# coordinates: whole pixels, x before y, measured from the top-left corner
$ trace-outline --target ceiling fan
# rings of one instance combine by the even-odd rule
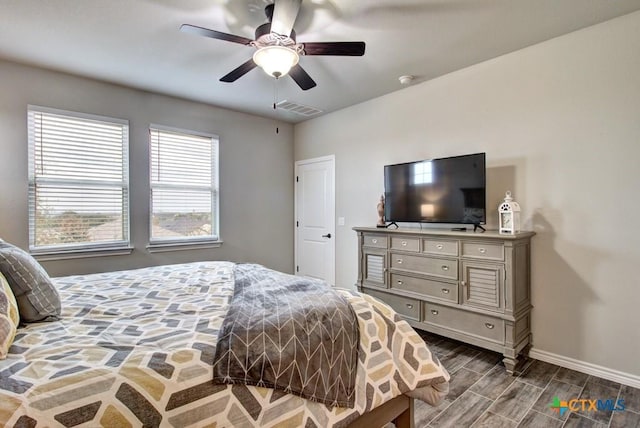
[[[293,26],[298,15],[302,0],[275,0],[264,8],[268,22],[257,27],[255,31],[255,40],[240,36],[187,24],[181,26],[180,31],[236,43],[256,48],[253,57],[221,78],[221,82],[234,82],[257,66],[262,67],[266,73],[278,79],[288,73],[302,90],[307,90],[315,87],[316,83],[298,63],[300,55],[363,56],[365,51],[365,43],[361,41],[355,42],[312,42],[296,43],[296,35]]]

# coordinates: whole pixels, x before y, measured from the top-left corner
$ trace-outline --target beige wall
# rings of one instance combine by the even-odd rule
[[[0,237],[23,248],[28,248],[27,185],[27,105],[31,104],[126,119],[130,122],[131,235],[135,250],[130,256],[114,256],[42,263],[53,276],[115,270],[161,264],[203,260],[253,261],[287,272],[293,271],[293,126],[271,120],[201,104],[7,62],[0,62]],[[149,194],[148,173],[148,127],[151,123],[216,134],[220,136],[221,238],[225,241],[221,248],[149,254],[145,248],[148,241]],[[276,134],[276,124],[281,132]]]
[[[533,341],[536,349],[638,376],[640,372],[640,333],[638,311],[640,288],[637,280],[640,263],[640,232],[635,223],[640,210],[640,13],[635,13],[495,59],[296,126],[295,131],[295,160],[332,154],[336,156],[336,215],[346,217],[346,225],[337,229],[337,286],[352,286],[357,278],[357,242],[352,227],[373,225],[376,220],[376,204],[383,189],[383,168],[385,164],[483,151],[487,152],[489,227],[496,228],[496,208],[505,191],[510,189],[523,209],[524,227],[537,231],[533,246]]]

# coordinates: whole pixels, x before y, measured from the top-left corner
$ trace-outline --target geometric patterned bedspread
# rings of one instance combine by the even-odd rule
[[[53,279],[63,301],[61,321],[29,325],[20,329],[6,359],[0,361],[0,427],[78,426],[91,427],[184,427],[188,426],[243,427],[344,427],[360,415],[403,393],[435,404],[447,394],[449,377],[417,334],[388,307],[368,296],[345,290],[339,291],[356,311],[360,332],[360,342],[355,405],[354,409],[334,408],[269,389],[242,385],[213,385],[212,365],[217,337],[233,293],[233,262],[197,262],[116,272],[59,278]]]

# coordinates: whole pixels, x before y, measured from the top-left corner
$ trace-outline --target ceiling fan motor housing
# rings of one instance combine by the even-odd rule
[[[296,46],[296,35],[294,29],[289,36],[279,35],[271,32],[271,22],[265,23],[256,28],[255,33],[255,42],[254,42],[257,47],[262,47],[276,45],[291,47]]]

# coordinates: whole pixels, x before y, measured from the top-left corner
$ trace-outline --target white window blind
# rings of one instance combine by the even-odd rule
[[[32,106],[28,107],[29,159],[29,224],[30,244],[31,250],[77,250],[120,246],[129,244],[128,133],[128,121],[94,116]]]
[[[218,222],[218,140],[215,136],[162,128],[154,126],[150,130],[151,234],[151,242],[170,241],[210,241],[219,239]]]

